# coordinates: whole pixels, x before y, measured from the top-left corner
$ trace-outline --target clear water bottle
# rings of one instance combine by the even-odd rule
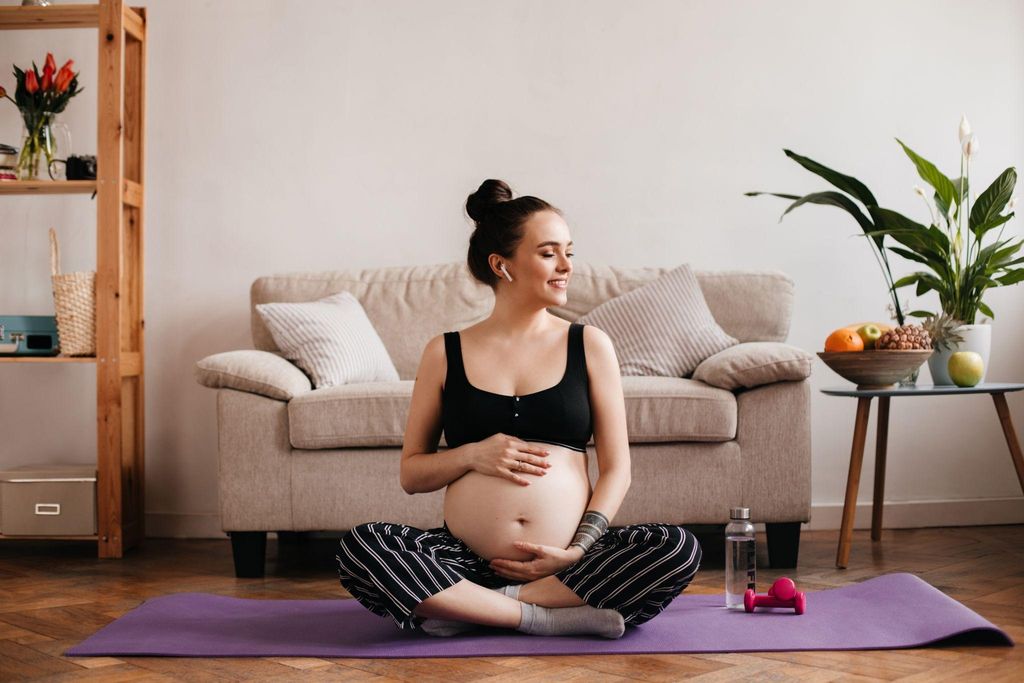
[[[750,508],[736,507],[730,509],[730,523],[726,526],[725,571],[726,593],[726,608],[744,610],[744,594],[747,589],[755,589],[755,531],[750,519]]]

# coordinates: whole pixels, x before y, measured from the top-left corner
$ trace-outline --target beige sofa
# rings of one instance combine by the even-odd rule
[[[369,520],[395,520],[425,529],[442,525],[443,490],[410,496],[399,485],[399,460],[414,376],[426,341],[446,331],[462,329],[488,316],[493,304],[492,290],[472,279],[464,263],[269,276],[256,279],[251,288],[251,325],[255,350],[220,353],[197,363],[197,377],[202,384],[217,388],[220,511],[223,529],[231,536],[238,576],[262,576],[267,531],[343,531]],[[811,471],[809,386],[806,378],[775,382],[748,389],[726,390],[689,378],[624,376],[623,381],[632,464],[632,486],[612,523],[616,526],[649,521],[690,525],[726,524],[731,506],[750,507],[753,521],[766,523],[769,556],[772,566],[796,567],[801,522],[809,521]],[[280,355],[254,307],[258,303],[312,301],[345,289],[358,298],[394,361],[401,381],[353,384],[312,390],[307,375]],[[785,342],[793,300],[793,282],[782,273],[767,271],[695,271],[716,322],[741,342]],[[574,320],[602,302],[636,288],[670,269],[653,267],[632,268],[576,263],[566,306],[549,310],[563,319]],[[597,480],[596,459],[592,438],[588,450],[591,480]]]

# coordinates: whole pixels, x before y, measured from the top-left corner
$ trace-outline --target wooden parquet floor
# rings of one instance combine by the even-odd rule
[[[561,681],[673,681],[691,678],[702,681],[1010,681],[1024,682],[1024,647],[969,646],[963,645],[895,650],[672,655],[504,657],[387,660],[290,658],[66,658],[60,653],[150,597],[185,591],[200,591],[240,597],[314,599],[345,597],[333,571],[334,540],[318,537],[297,545],[268,543],[268,573],[265,579],[234,579],[228,540],[150,540],[121,560],[96,560],[95,544],[72,542],[0,541],[0,680],[200,681],[301,680],[346,681]],[[1024,643],[1024,525],[1006,526],[886,530],[880,543],[871,543],[867,531],[855,531],[849,569],[834,569],[838,531],[803,532],[798,570],[758,570],[759,593],[781,574],[793,577],[804,591],[844,586],[894,571],[911,571],[1006,630],[1017,643]],[[720,593],[724,591],[721,535],[698,533],[705,551],[704,563],[687,592]],[[758,537],[758,567],[767,565],[763,535]]]

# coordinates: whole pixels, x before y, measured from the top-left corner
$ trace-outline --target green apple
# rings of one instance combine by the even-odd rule
[[[982,356],[976,352],[966,351],[952,353],[949,359],[947,367],[950,378],[959,387],[972,387],[978,384],[984,374],[984,366]]]
[[[862,339],[865,349],[870,349],[875,348],[876,343],[882,334],[881,330],[876,324],[865,324],[857,329],[856,332]]]

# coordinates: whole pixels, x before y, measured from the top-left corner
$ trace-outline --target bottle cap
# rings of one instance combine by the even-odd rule
[[[734,507],[730,509],[730,519],[750,520],[750,512],[749,508],[743,507]]]

